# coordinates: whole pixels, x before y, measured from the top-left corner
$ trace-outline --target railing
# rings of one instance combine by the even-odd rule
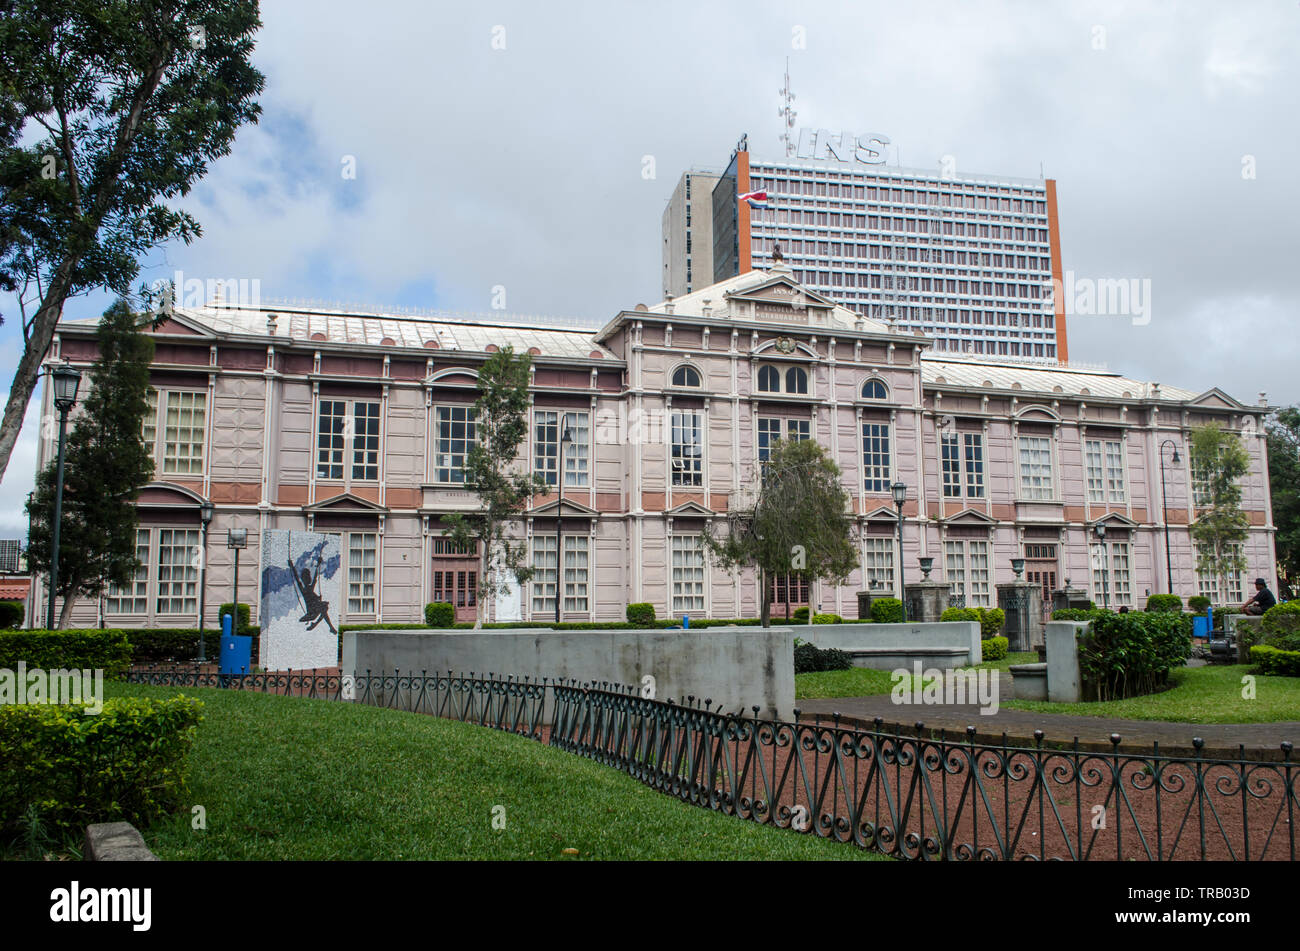
[[[1109,751],[1050,748],[1039,730],[1031,746],[975,743],[973,726],[960,738],[916,726],[914,733],[859,728],[834,719],[783,721],[712,709],[711,702],[688,698],[685,704],[643,698],[632,688],[611,684],[455,675],[296,673],[225,676],[177,670],[133,671],[128,682],[242,689],[365,703],[449,718],[523,735],[615,768],[681,800],[745,819],[827,837],[906,860],[1296,860],[1296,823],[1300,818],[1300,767],[1286,742],[1277,762],[1203,756],[1203,742],[1194,738],[1192,757],[1121,751],[1117,734]]]

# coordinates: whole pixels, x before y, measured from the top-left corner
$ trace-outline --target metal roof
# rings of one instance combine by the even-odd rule
[[[1019,389],[1045,395],[1091,396],[1120,399],[1163,399],[1177,401],[1193,400],[1199,393],[1174,386],[1149,383],[1124,377],[1117,373],[1093,369],[1083,370],[1060,366],[1009,365],[972,360],[941,360],[926,354],[921,360],[923,384],[1006,390]]]

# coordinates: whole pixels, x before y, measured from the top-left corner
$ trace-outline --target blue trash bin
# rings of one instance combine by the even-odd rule
[[[219,655],[219,674],[224,675],[242,675],[250,672],[251,664],[251,636],[232,634],[232,619],[230,614],[223,614],[222,619],[222,634]]]

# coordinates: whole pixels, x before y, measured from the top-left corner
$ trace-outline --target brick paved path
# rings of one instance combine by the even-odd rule
[[[1000,708],[995,714],[981,715],[978,704],[942,704],[908,705],[894,703],[888,694],[862,697],[797,700],[801,720],[825,719],[838,712],[842,722],[855,721],[869,728],[877,717],[883,718],[886,728],[914,733],[917,721],[923,722],[926,731],[944,730],[948,736],[964,737],[968,725],[976,727],[976,741],[999,743],[1005,731],[1010,745],[1034,745],[1034,730],[1043,730],[1045,743],[1061,746],[1070,745],[1077,736],[1081,749],[1112,750],[1110,734],[1120,734],[1122,751],[1149,751],[1157,741],[1162,755],[1194,755],[1193,737],[1205,740],[1202,755],[1236,757],[1243,746],[1249,759],[1283,759],[1281,743],[1287,740],[1297,747],[1291,758],[1300,761],[1300,721],[1249,724],[1206,724],[1122,719],[1036,712]],[[1010,675],[1002,673],[1000,696],[1011,697]]]

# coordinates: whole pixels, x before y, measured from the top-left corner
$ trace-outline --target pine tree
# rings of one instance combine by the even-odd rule
[[[81,408],[66,444],[63,506],[60,543],[58,595],[64,599],[58,627],[64,627],[78,596],[97,597],[109,584],[128,585],[140,566],[136,554],[137,510],[133,500],[153,476],[153,461],[142,437],[142,421],[148,408],[149,370],[154,354],[154,341],[140,331],[140,320],[123,300],[117,301],[105,313],[98,330],[99,356],[89,375],[89,393],[83,381]],[[27,508],[31,522],[28,557],[31,570],[48,573],[51,566],[50,550],[56,487],[56,462],[52,461],[38,476],[35,492]]]

